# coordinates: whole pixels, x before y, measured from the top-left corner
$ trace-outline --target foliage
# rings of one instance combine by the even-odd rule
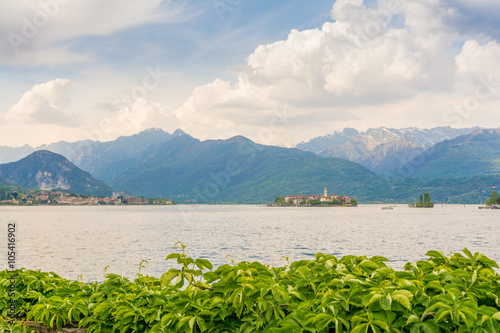
[[[416,208],[430,208],[434,207],[434,203],[431,200],[430,194],[429,193],[425,193],[422,197],[422,195],[420,195],[420,201],[410,204],[409,203],[409,207]]]
[[[4,188],[0,188],[0,200],[8,200],[9,198],[9,194],[8,194],[6,189]]]
[[[12,321],[13,320],[8,320],[0,316],[0,333],[8,333],[6,332],[13,333],[30,333],[33,331],[32,330],[21,323]]]
[[[487,206],[500,205],[500,197],[499,197],[497,192],[496,191],[492,191],[492,193],[490,197],[486,202],[486,204]]]
[[[276,197],[274,201],[276,203],[281,203],[285,202],[285,198],[283,197]]]
[[[160,279],[139,274],[134,281],[114,274],[105,274],[104,282],[86,284],[81,282],[65,280],[56,274],[19,269],[16,283],[17,315],[54,327],[61,327],[70,322],[77,323],[81,327],[88,327],[88,332],[380,332],[500,332],[500,276],[493,269],[498,264],[481,254],[463,250],[464,254],[452,253],[448,258],[440,251],[427,251],[429,259],[406,264],[403,271],[396,271],[385,264],[386,258],[347,255],[339,259],[332,255],[318,253],[313,260],[303,260],[290,263],[283,267],[269,267],[257,262],[245,262],[226,264],[214,269],[208,260],[187,257],[184,244],[176,244],[183,251],[168,255],[166,259],[176,261],[180,267],[169,269]],[[9,272],[3,270],[0,274],[0,309],[4,318],[8,312]]]

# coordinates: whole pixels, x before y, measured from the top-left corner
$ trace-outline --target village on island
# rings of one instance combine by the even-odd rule
[[[346,195],[338,195],[332,194],[328,195],[327,187],[325,187],[323,195],[314,195],[316,194],[304,195],[300,194],[296,195],[288,195],[284,197],[277,197],[274,202],[267,206],[276,206],[287,207],[291,206],[295,207],[304,206],[334,207],[343,206],[357,206],[357,200],[350,197]]]

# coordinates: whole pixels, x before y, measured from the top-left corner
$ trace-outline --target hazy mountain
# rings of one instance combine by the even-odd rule
[[[13,162],[25,157],[35,151],[35,148],[32,147],[28,145],[25,145],[21,147],[14,147],[0,146],[0,164],[2,163],[6,163]]]
[[[111,189],[103,182],[94,178],[87,172],[81,170],[61,155],[48,151],[37,151],[18,161],[0,165],[0,176],[9,182],[25,188],[37,188],[45,190],[49,190],[59,188],[82,194],[109,195],[112,193]]]
[[[451,140],[446,140],[437,144],[409,162],[392,171],[394,175],[406,177],[429,178],[450,178],[475,176],[493,174],[500,174],[500,129],[479,129],[467,135],[460,136]]]
[[[90,143],[87,150],[79,150],[82,152],[73,158],[67,157],[79,167],[89,172],[95,177],[108,183],[115,177],[134,165],[138,161],[142,160],[141,154],[146,151],[151,147],[159,143],[163,143],[174,137],[182,135],[187,135],[181,130],[177,130],[172,135],[160,129],[149,129],[131,136],[123,136],[113,141],[105,142]]]
[[[294,149],[259,145],[243,137],[239,136],[226,140],[213,140],[201,141],[186,134],[150,148],[146,158],[114,180],[112,184],[114,189],[127,191],[135,195],[173,198],[178,201],[261,203],[272,201],[275,197],[290,194],[322,194],[325,185],[330,193],[351,195],[363,202],[385,202],[389,203],[412,202],[418,199],[420,194],[428,191],[436,202],[457,203],[482,203],[490,196],[492,189],[500,188],[500,176],[480,176],[470,177],[430,179],[409,178],[405,179],[389,179],[378,176],[360,165],[343,159],[320,157],[312,153]]]
[[[341,146],[347,143],[351,137],[361,134],[357,130],[350,128],[345,128],[342,132],[336,131],[332,134],[327,135],[318,137],[312,139],[307,142],[302,142],[297,144],[296,148],[307,151],[310,151],[315,153],[319,153],[329,148],[337,146]]]
[[[47,150],[64,156],[74,164],[79,164],[83,158],[89,154],[92,154],[95,149],[103,143],[99,142],[100,141],[84,140],[83,141],[73,142],[60,141],[52,144],[38,146],[35,150]]]
[[[380,175],[382,175],[395,168],[409,161],[437,143],[445,140],[454,138],[461,135],[468,134],[479,128],[456,129],[449,127],[438,127],[431,129],[406,128],[402,129],[396,129],[381,127],[368,130],[360,133],[353,129],[348,128],[341,132],[335,132],[334,134],[315,138],[307,142],[303,142],[297,145],[297,148],[308,151],[314,152],[323,157],[340,157],[360,164]]]
[[[143,162],[138,164],[115,179],[111,184],[115,190],[124,190],[136,195],[170,197],[179,201],[194,200],[198,202],[265,202],[286,194],[300,194],[321,193],[326,185],[331,193],[350,195],[356,197],[366,194],[378,186],[386,186],[384,182],[366,168],[346,160],[335,158],[322,158],[312,153],[293,149],[259,145],[246,138],[239,136],[224,140],[208,140],[202,142],[184,134],[158,146]]]

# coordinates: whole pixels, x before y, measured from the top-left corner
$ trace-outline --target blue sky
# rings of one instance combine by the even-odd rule
[[[241,134],[261,143],[291,146],[301,141],[348,127],[364,130],[370,127],[500,126],[500,50],[499,39],[500,2],[491,0],[391,0],[369,1],[353,0],[323,1],[204,0],[174,1],[148,0],[44,0],[37,2],[26,0],[5,0],[0,6],[0,145],[17,146],[28,144],[35,146],[62,140],[72,141],[88,139],[110,140],[122,135],[130,135],[151,127],[158,127],[170,132],[179,127],[200,139],[223,138]]]

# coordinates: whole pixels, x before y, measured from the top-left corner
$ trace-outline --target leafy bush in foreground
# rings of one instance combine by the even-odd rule
[[[166,259],[175,259],[181,267],[171,269],[159,279],[139,274],[135,281],[113,274],[107,274],[104,282],[87,284],[61,278],[57,274],[25,270],[17,271],[16,286],[17,316],[41,322],[51,327],[62,327],[71,323],[88,328],[88,332],[354,332],[500,332],[500,276],[491,267],[499,267],[495,262],[478,253],[473,254],[464,248],[464,254],[454,253],[447,257],[440,251],[427,251],[428,260],[405,264],[404,271],[396,271],[385,264],[385,257],[345,256],[339,259],[332,255],[317,253],[314,260],[301,260],[282,267],[269,267],[256,262],[243,262],[223,265],[214,270],[208,260],[187,258],[182,245],[182,253],[171,253]],[[10,272],[0,272],[0,308],[3,317],[7,317],[9,308]]]

